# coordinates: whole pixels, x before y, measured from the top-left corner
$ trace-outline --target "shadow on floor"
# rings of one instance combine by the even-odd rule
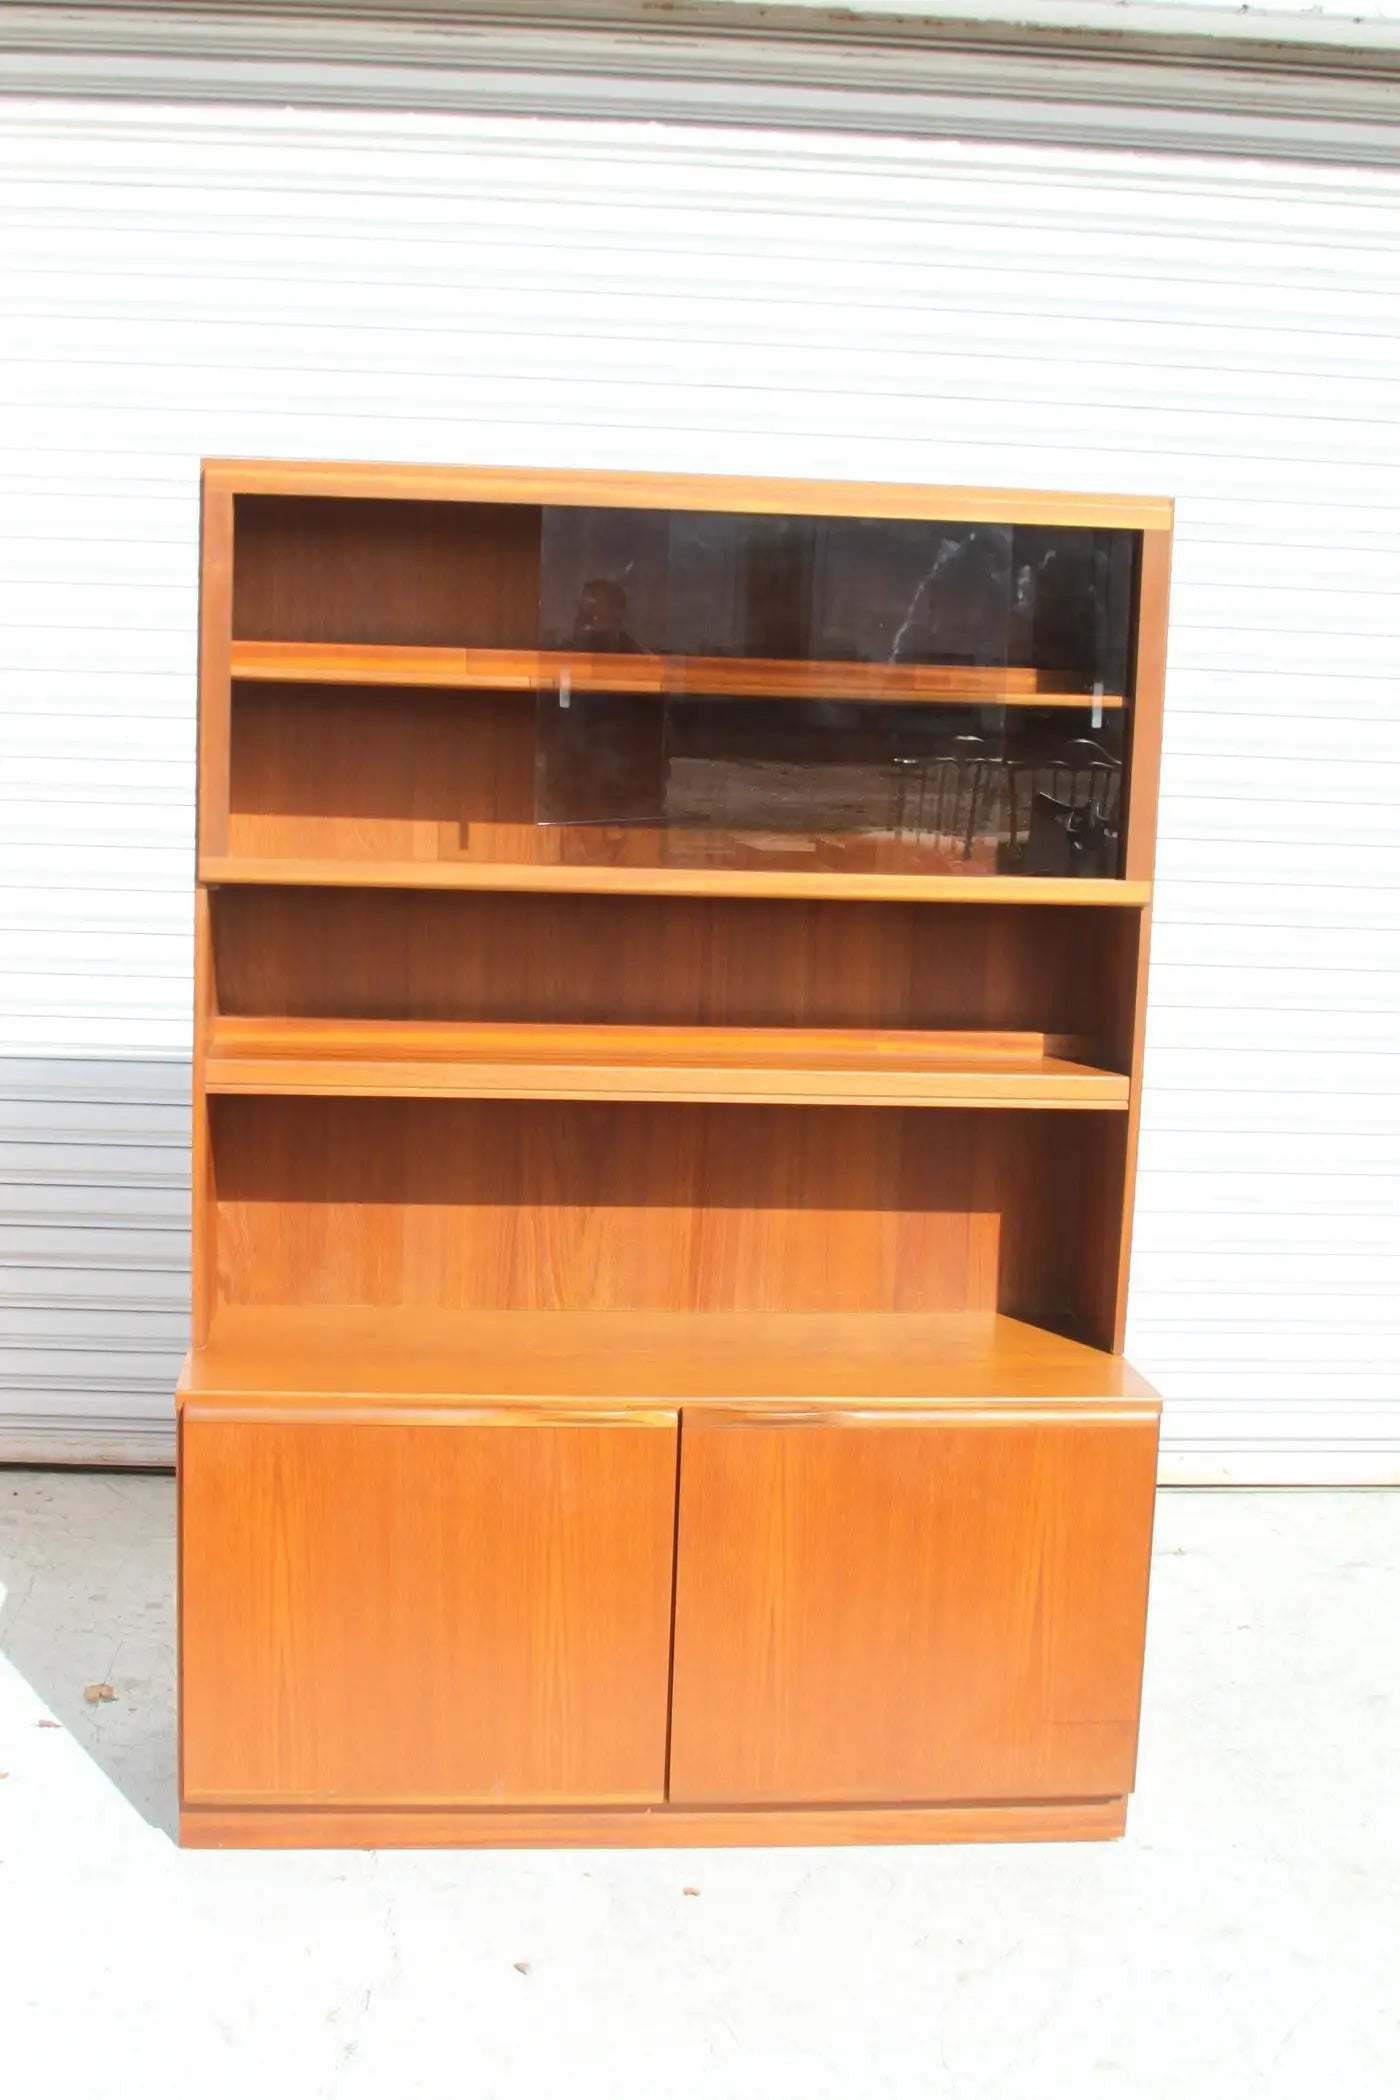
[[[145,1820],[173,1838],[177,1829],[175,1675],[175,1483],[172,1475],[0,1469],[0,1650]],[[90,1704],[86,1687],[109,1684],[115,1697]]]

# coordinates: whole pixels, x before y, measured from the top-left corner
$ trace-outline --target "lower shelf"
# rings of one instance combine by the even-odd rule
[[[188,1356],[178,1388],[182,1402],[216,1410],[262,1403],[452,1406],[541,1405],[665,1406],[682,1402],[916,1404],[924,1402],[1060,1399],[1155,1401],[1154,1390],[1124,1359],[1021,1320],[998,1314],[666,1313],[471,1312],[418,1307],[325,1306],[224,1306],[216,1316],[209,1344]]]
[[[659,1101],[1127,1110],[1129,1077],[1084,1063],[1068,1053],[1078,1046],[1038,1032],[939,1031],[394,1021],[224,1016],[212,1023],[204,1082],[211,1093]]]
[[[1106,1840],[1122,1836],[1126,1822],[1126,1796],[1106,1799],[1023,1804],[965,1804],[901,1807],[811,1807],[775,1810],[749,1808],[537,1811],[436,1809],[184,1808],[180,1817],[180,1844],[192,1848],[476,1847],[485,1848],[862,1845]]]

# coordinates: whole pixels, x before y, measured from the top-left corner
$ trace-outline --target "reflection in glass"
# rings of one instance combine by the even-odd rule
[[[815,854],[821,863],[1094,877],[1119,873],[1135,538],[1127,533],[974,524],[555,508],[543,514],[540,645],[557,654],[537,707],[536,818],[546,825],[640,827],[629,851],[677,864],[792,864]]]
[[[544,510],[542,523],[539,634],[541,648],[554,651],[577,649],[599,653],[666,653],[670,528],[669,513],[552,506]]]

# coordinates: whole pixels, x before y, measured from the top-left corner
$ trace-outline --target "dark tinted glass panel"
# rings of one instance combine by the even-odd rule
[[[638,827],[654,833],[656,857],[669,863],[824,864],[955,871],[1113,876],[1121,871],[1121,783],[1127,721],[1134,536],[1061,528],[554,508],[543,517],[539,639],[559,657],[554,684],[540,696],[537,726],[537,820],[548,825]]]
[[[549,507],[543,511],[540,582],[540,646],[546,650],[663,655],[669,652],[672,518],[665,512]]]

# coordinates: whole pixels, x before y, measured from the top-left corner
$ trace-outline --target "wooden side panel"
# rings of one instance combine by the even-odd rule
[[[1148,881],[1154,876],[1166,686],[1172,534],[1170,526],[1143,534],[1138,615],[1125,877]],[[1120,995],[1131,1056],[1125,1067],[1131,1074],[1130,1108],[1124,1135],[1124,1157],[1116,1239],[1100,1272],[1111,1271],[1112,1293],[1099,1291],[1104,1312],[1098,1325],[1105,1344],[1119,1351],[1124,1347],[1144,1072],[1151,917],[1150,909],[1141,916],[1131,996]]]
[[[796,1422],[686,1410],[683,1419],[670,1791],[675,1804],[1031,1801],[1121,1795],[1133,1786],[1157,1441],[1151,1410],[1007,1409],[1004,1414],[964,1411],[912,1421],[850,1411]]]
[[[1143,534],[1136,630],[1135,670],[1127,818],[1127,846],[1123,875],[1130,880],[1151,880],[1154,873],[1166,675],[1172,534],[1168,529]]]
[[[677,1430],[673,1416],[641,1414],[615,1421],[460,1416],[403,1428],[393,1420],[209,1421],[187,1406],[182,1422],[182,1750],[186,1802],[388,1805],[655,1802],[663,1796]]]
[[[233,585],[234,503],[227,485],[216,475],[205,472],[201,494],[201,547],[198,697],[197,848],[200,855],[216,855],[229,851],[230,709],[230,610]]]
[[[217,1295],[217,1216],[213,1138],[206,1082],[210,1036],[217,1017],[217,992],[211,926],[210,893],[201,887],[195,892],[191,1180],[191,1342],[196,1349],[206,1344]]]

